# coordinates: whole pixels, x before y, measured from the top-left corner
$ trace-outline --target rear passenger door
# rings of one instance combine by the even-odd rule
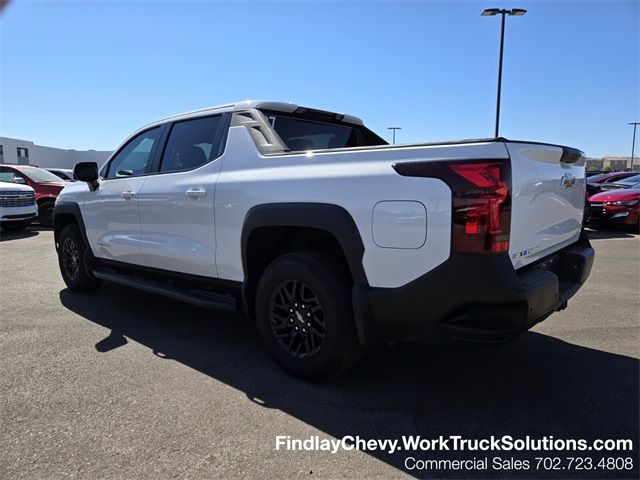
[[[223,153],[230,117],[229,113],[183,120],[171,125],[162,153],[158,155],[153,174],[148,177],[139,195],[139,207],[141,226],[140,248],[149,266],[169,271],[209,277],[217,277],[215,261],[216,246],[214,218],[214,189],[220,170],[220,163],[217,159]]]

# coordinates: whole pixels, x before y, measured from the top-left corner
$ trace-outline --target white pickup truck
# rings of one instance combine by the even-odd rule
[[[13,175],[5,176],[0,171],[0,227],[3,231],[10,232],[16,232],[24,230],[37,215],[37,210],[36,199],[34,189],[26,185],[15,183]]]
[[[561,146],[496,138],[429,144],[389,145],[355,117],[278,102],[247,101],[188,113],[151,123],[128,137],[99,172],[96,163],[77,164],[74,175],[80,182],[67,185],[56,200],[54,232],[62,278],[72,291],[94,290],[104,280],[161,294],[207,308],[245,312],[254,319],[270,354],[283,369],[305,379],[322,379],[346,370],[365,352],[395,339],[416,338],[439,342],[456,341],[506,342],[565,306],[590,274],[594,253],[581,228],[585,197],[584,155],[578,150]]]

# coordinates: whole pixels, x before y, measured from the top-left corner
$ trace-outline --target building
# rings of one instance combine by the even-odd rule
[[[603,157],[604,165],[604,169],[607,169],[607,167],[610,167],[611,171],[624,171],[631,168],[631,157]],[[634,158],[634,170],[638,170],[640,166],[640,158]]]
[[[586,158],[586,164],[587,170],[610,171],[624,171],[631,168],[631,157],[605,157],[601,158]],[[640,170],[640,158],[634,156],[634,163],[633,170]]]
[[[72,169],[77,162],[90,161],[96,162],[100,167],[108,158],[112,152],[91,150],[85,151],[79,151],[71,149],[63,149],[38,145],[33,143],[35,142],[5,137],[0,137],[0,163],[6,163],[27,164],[36,165],[45,168],[63,168]]]

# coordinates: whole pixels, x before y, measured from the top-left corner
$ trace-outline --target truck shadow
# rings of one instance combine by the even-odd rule
[[[33,237],[39,235],[41,231],[51,231],[51,228],[44,227],[39,224],[31,224],[24,230],[17,232],[8,232],[0,230],[0,242],[4,242],[21,239]]]
[[[254,324],[239,315],[220,314],[106,283],[96,294],[79,295],[65,289],[59,293],[62,304],[77,314],[110,330],[110,334],[96,345],[96,350],[106,353],[127,343],[127,338],[149,348],[153,355],[183,364],[245,393],[248,399],[266,408],[278,409],[334,437],[349,435],[378,439],[399,438],[403,435],[419,435],[430,438],[451,434],[474,438],[505,435],[565,438],[630,438],[637,449],[639,417],[639,361],[633,358],[570,344],[552,337],[530,332],[511,344],[499,347],[417,345],[404,343],[365,361],[347,375],[323,384],[305,383],[285,375],[271,362],[261,345]],[[612,452],[607,456],[630,456],[636,458],[634,471],[560,472],[563,477],[637,478],[637,451],[633,452]],[[491,457],[492,453],[476,452],[418,453],[415,458],[429,459]],[[409,452],[393,453],[369,452],[376,458],[406,472],[404,462]],[[530,470],[521,473],[526,478],[549,478],[551,472]],[[434,476],[468,478],[472,472],[440,472]],[[558,452],[522,455],[503,451],[502,457],[554,456]],[[501,472],[476,472],[479,477],[496,478]],[[513,478],[516,472],[504,471],[502,476]],[[588,455],[569,451],[565,456]],[[413,471],[418,476],[429,473]]]
[[[29,228],[19,232],[10,232],[0,231],[0,242],[5,242],[27,238],[39,235],[39,231]]]

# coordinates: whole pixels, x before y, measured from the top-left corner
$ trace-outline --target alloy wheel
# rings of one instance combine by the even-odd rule
[[[324,342],[326,331],[326,326],[323,309],[317,296],[309,286],[299,280],[287,280],[279,285],[275,290],[271,298],[269,306],[269,319],[273,335],[284,350],[296,358],[307,358],[316,354],[321,348]]]
[[[62,262],[65,273],[67,277],[73,280],[76,279],[79,273],[80,265],[80,256],[77,244],[72,238],[66,238],[63,243],[62,248]]]

